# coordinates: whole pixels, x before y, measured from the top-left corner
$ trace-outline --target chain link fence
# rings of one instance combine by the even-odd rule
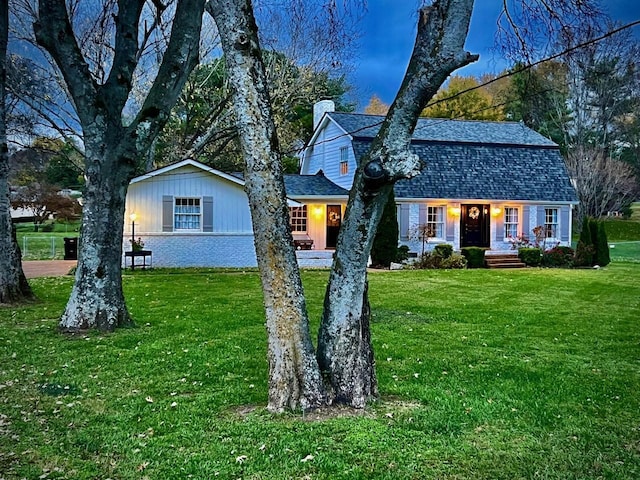
[[[24,236],[22,239],[22,243],[21,247],[23,260],[36,260],[59,259],[64,259],[64,241],[63,237],[49,236]]]

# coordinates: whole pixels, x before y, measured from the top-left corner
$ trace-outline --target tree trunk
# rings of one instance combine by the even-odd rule
[[[269,387],[268,409],[275,412],[298,408],[309,409],[325,404],[326,398],[310,335],[305,300],[290,229],[280,154],[267,88],[265,72],[261,57],[256,25],[250,0],[220,0],[208,2],[208,9],[214,18],[220,32],[230,83],[234,89],[233,102],[245,163],[245,181],[252,217],[256,250],[263,291],[268,339]]]
[[[122,236],[125,210],[125,199],[129,181],[134,176],[137,165],[142,165],[152,143],[165,124],[187,78],[198,62],[204,0],[180,0],[176,3],[170,38],[156,76],[139,111],[127,125],[123,125],[124,112],[131,93],[139,60],[139,24],[146,1],[120,0],[113,7],[115,25],[112,63],[109,75],[104,83],[98,84],[91,75],[90,68],[76,39],[64,0],[39,0],[39,18],[34,25],[35,38],[51,55],[60,69],[80,120],[83,132],[86,185],[77,271],[71,296],[58,325],[62,331],[72,331],[94,328],[107,331],[133,323],[126,308],[121,279]],[[163,9],[160,1],[155,7]]]
[[[6,59],[8,36],[8,2],[0,2],[0,304],[13,303],[32,298],[33,294],[22,270],[20,249],[17,243],[11,217],[10,195],[8,182],[9,164],[6,124],[7,111],[6,102]]]
[[[361,408],[378,393],[369,325],[370,321],[366,267],[375,233],[390,192],[397,179],[414,177],[421,168],[418,158],[409,151],[411,137],[420,113],[452,71],[477,60],[477,56],[468,53],[463,50],[474,0],[441,0],[421,9],[415,46],[405,77],[398,94],[367,155],[360,159],[339,237],[324,304],[324,309],[318,339],[318,360],[321,370],[328,373],[337,401]]]
[[[104,331],[112,331],[119,327],[133,325],[126,306],[122,286],[121,268],[122,260],[122,237],[119,232],[123,231],[126,192],[133,168],[126,168],[116,159],[111,160],[107,157],[87,162],[82,223],[78,248],[78,262],[74,285],[68,302],[59,322],[59,328],[63,331],[76,331],[94,328]]]

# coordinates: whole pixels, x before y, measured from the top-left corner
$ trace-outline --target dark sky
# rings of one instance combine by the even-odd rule
[[[362,110],[372,95],[376,94],[386,103],[391,103],[398,89],[406,68],[415,37],[416,12],[420,2],[413,0],[368,0],[368,11],[362,24],[361,49],[357,52],[355,70],[348,78],[356,87],[355,95],[359,102],[358,111]],[[479,61],[456,72],[463,75],[480,75],[484,73],[497,73],[503,70],[507,65],[494,50],[494,37],[496,29],[496,22],[502,1],[498,0],[476,0],[469,34],[466,45],[466,49],[481,56]],[[627,23],[640,19],[640,0],[607,0],[604,4],[609,14],[616,22]],[[633,30],[635,37],[640,39],[640,26],[636,26]]]

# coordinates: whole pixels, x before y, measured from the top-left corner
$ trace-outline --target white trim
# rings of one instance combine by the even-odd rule
[[[440,204],[430,203],[426,204],[425,219],[425,224],[441,225],[444,236],[442,237],[435,236],[430,238],[434,241],[446,242],[447,210],[447,204]],[[442,214],[441,217],[441,221],[437,221],[429,222],[429,208],[436,209],[441,209]],[[435,214],[437,218],[437,210],[434,210],[434,214]]]
[[[203,232],[203,197],[199,196],[177,196],[173,195],[173,231],[177,233],[198,232]],[[176,228],[176,215],[185,215],[193,217],[198,217],[198,228]],[[177,202],[185,200],[197,200],[198,212],[197,214],[193,213],[177,213]]]
[[[334,123],[339,130],[343,132],[343,135],[347,137],[353,143],[353,136],[348,132],[335,120],[331,116],[331,112],[325,112],[320,122],[314,131],[311,137],[304,147],[302,154],[302,159],[299,171],[303,173],[308,162],[309,155],[308,154],[309,149],[326,144],[326,143],[335,139],[332,138],[328,139],[324,138],[321,142],[315,143],[321,133],[326,127],[329,122]],[[352,143],[350,148],[353,149]]]
[[[555,225],[555,230],[556,236],[552,237],[545,237],[542,242],[546,244],[547,241],[557,243],[561,243],[561,235],[557,238],[557,234],[561,233],[561,212],[560,207],[553,205],[547,204],[541,207],[544,208],[544,221],[543,226],[546,228],[547,225]],[[547,223],[547,218],[546,211],[547,209],[556,211],[556,224]]]
[[[244,187],[245,183],[242,179],[207,166],[201,163],[191,159],[186,159],[174,164],[169,165],[134,178],[130,182],[130,184],[137,183],[172,171],[185,166],[191,166],[225,179],[240,186]]]
[[[336,120],[331,117],[331,113],[335,112],[325,112],[318,126],[309,141],[305,147],[305,152],[308,147],[315,146],[315,141],[320,133],[326,126],[329,121],[333,122],[352,142],[354,137],[342,127]]]
[[[185,166],[191,166],[229,181],[239,186],[244,187],[246,183],[242,179],[210,167],[191,159],[186,159],[171,165],[164,167],[134,178],[129,182],[132,184],[147,180],[157,176],[162,175]],[[303,205],[287,196],[287,202],[288,206],[300,206]]]
[[[505,243],[509,242],[511,237],[507,235],[507,226],[506,209],[517,209],[517,219],[516,237],[523,235],[525,233],[521,231],[523,222],[522,219],[523,214],[523,210],[521,206],[512,204],[506,204],[501,206],[502,212],[504,235],[502,242]],[[501,241],[497,237],[496,240]]]

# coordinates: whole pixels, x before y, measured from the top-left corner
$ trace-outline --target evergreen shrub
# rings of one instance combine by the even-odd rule
[[[574,266],[592,266],[593,258],[595,252],[595,248],[592,243],[589,218],[585,216],[582,222],[582,227],[576,248],[574,262]]]
[[[485,259],[484,257],[485,253],[485,249],[480,247],[463,247],[461,250],[462,255],[467,259],[467,268],[483,268],[485,265]]]
[[[537,267],[535,266],[540,266],[542,254],[542,249],[536,247],[526,248],[520,248],[518,251],[518,257],[528,266]]]
[[[434,250],[435,254],[440,256],[441,258],[446,259],[450,257],[453,253],[453,246],[449,244],[439,244],[435,245]]]
[[[413,268],[418,269],[463,269],[467,267],[467,259],[460,254],[454,253],[445,258],[444,258],[439,254],[434,251],[430,252],[426,252],[419,257],[417,261],[413,263]]]
[[[462,254],[452,253],[451,255],[443,259],[441,263],[440,268],[445,269],[462,269],[467,268],[467,260]]]
[[[371,251],[371,258],[373,265],[389,267],[391,263],[397,261],[399,232],[397,218],[397,213],[394,194],[392,190],[385,206],[373,243]]]
[[[610,254],[608,241],[604,223],[603,221],[599,221],[597,227],[597,233],[596,256],[596,263],[602,267],[608,265],[610,262]]]
[[[397,249],[397,253],[395,261],[398,263],[401,263],[409,259],[409,247],[406,245],[399,245]]]

